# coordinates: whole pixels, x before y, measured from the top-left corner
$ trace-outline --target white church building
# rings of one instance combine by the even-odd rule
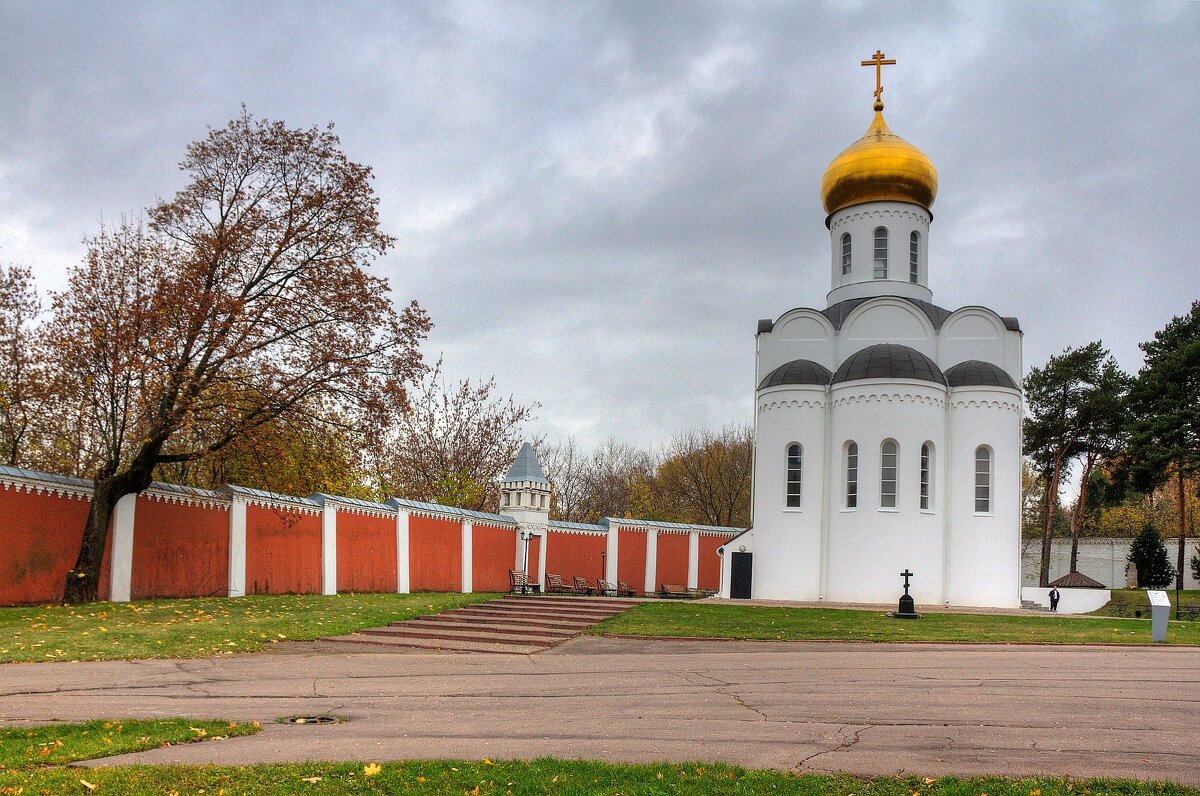
[[[829,163],[820,188],[830,236],[830,286],[824,309],[800,307],[759,323],[756,338],[755,444],[752,527],[722,547],[722,596],[838,602],[890,603],[902,593],[902,570],[912,572],[912,594],[917,603],[1015,608],[1020,606],[1021,419],[1022,333],[1017,321],[980,305],[951,310],[935,305],[930,287],[931,209],[937,194],[937,174],[928,156],[887,128],[877,73],[883,54],[876,53],[877,87],[873,118],[865,134]]]

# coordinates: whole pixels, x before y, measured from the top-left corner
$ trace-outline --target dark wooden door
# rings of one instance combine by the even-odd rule
[[[752,553],[732,552],[731,567],[730,598],[738,599],[750,599],[752,592]]]

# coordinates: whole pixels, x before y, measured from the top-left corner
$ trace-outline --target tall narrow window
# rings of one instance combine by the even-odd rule
[[[802,472],[802,447],[798,444],[792,444],[787,447],[787,469],[786,504],[787,508],[799,508],[801,504]]]
[[[932,461],[932,449],[929,443],[922,444],[920,455],[920,475],[919,490],[920,510],[929,510],[931,503],[930,477]]]
[[[852,252],[851,245],[851,235],[848,233],[844,233],[841,239],[841,272],[843,276],[851,274],[851,256]]]
[[[914,230],[910,236],[910,275],[909,273],[910,282],[914,283],[918,283],[920,234]]]
[[[992,487],[991,476],[992,471],[991,452],[987,447],[981,446],[975,450],[975,513],[991,513],[991,491]]]
[[[880,508],[896,508],[896,492],[898,447],[894,441],[888,440],[881,444],[880,497]]]
[[[846,491],[845,504],[846,508],[856,508],[858,492],[858,445],[851,441],[846,448]]]
[[[888,257],[888,233],[887,229],[883,227],[875,228],[874,235],[874,279],[887,279]]]

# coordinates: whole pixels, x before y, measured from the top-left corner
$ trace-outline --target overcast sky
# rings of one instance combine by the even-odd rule
[[[375,266],[389,277],[397,300],[421,302],[437,325],[424,348],[430,360],[442,353],[451,379],[495,376],[501,392],[541,405],[534,431],[591,444],[610,436],[641,444],[664,442],[677,429],[751,420],[755,322],[798,306],[825,307],[830,247],[817,187],[823,170],[870,122],[874,72],[858,65],[878,48],[900,63],[884,70],[888,124],[933,159],[941,182],[930,237],[930,282],[938,305],[983,304],[1022,321],[1026,369],[1067,346],[1101,338],[1128,371],[1142,364],[1137,345],[1200,297],[1200,145],[1200,4],[700,2],[183,3],[0,2],[0,262],[32,265],[43,289],[58,289],[101,223],[133,214],[180,188],[183,147],[246,108],[297,127],[334,122],[348,156],[373,167],[384,227],[399,245]]]

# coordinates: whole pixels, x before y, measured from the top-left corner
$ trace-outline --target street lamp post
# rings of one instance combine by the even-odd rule
[[[528,571],[529,542],[536,534],[527,529],[522,529],[519,533],[519,537],[523,542],[523,565],[522,569],[525,575],[525,581],[522,586],[521,592],[523,596],[527,593],[529,576]]]

